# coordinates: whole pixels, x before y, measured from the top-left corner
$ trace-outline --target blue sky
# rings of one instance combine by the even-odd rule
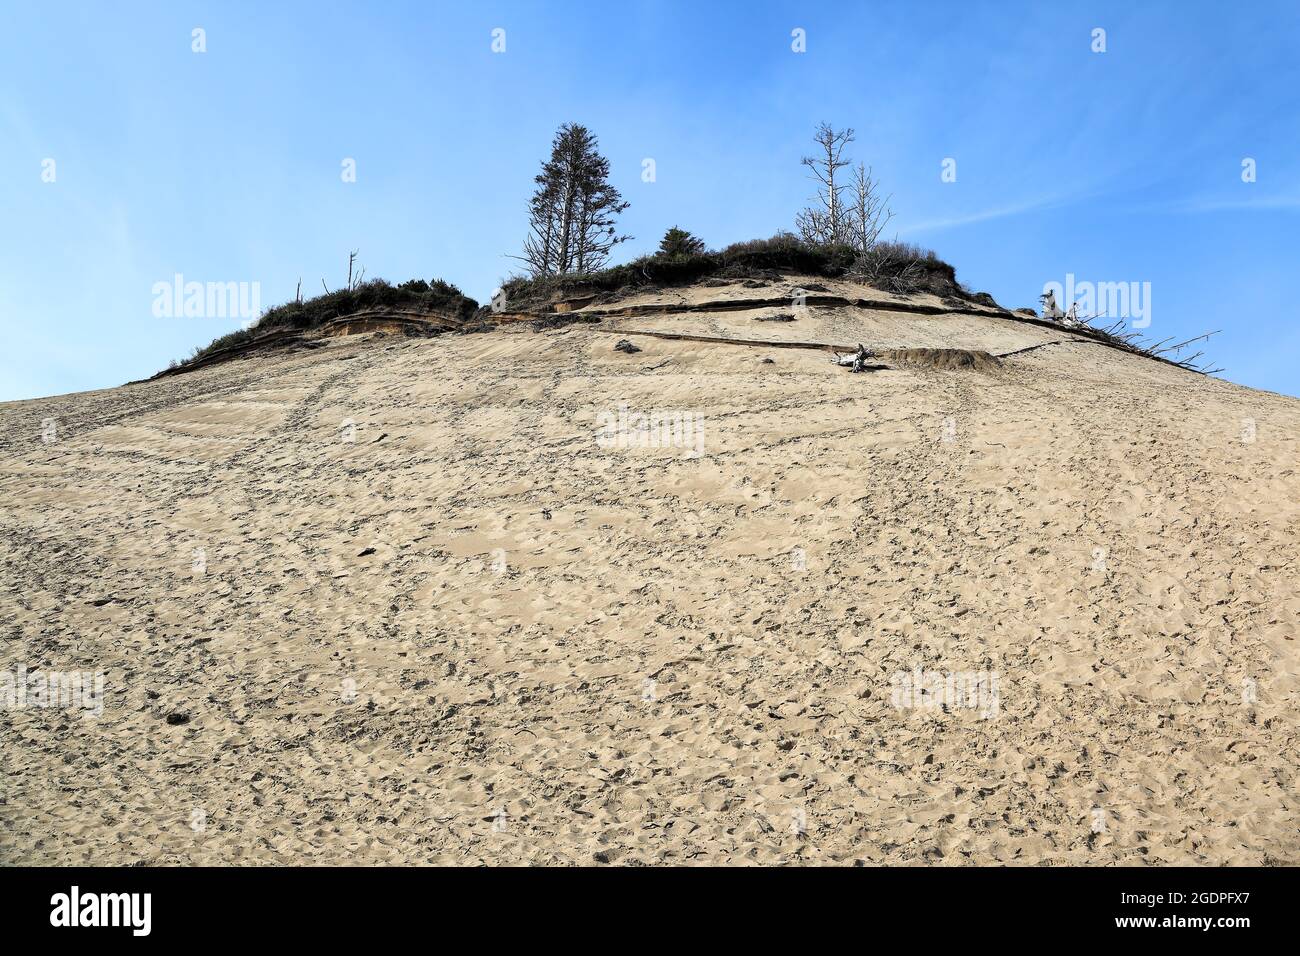
[[[1151,334],[1157,339],[1223,328],[1209,350],[1231,381],[1300,396],[1300,339],[1294,303],[1300,217],[1300,3],[1280,3],[749,2],[300,3],[0,3],[0,401],[110,386],[149,375],[239,324],[236,320],[154,317],[154,284],[180,273],[193,282],[259,282],[264,308],[292,297],[299,276],[306,292],[341,285],[352,248],[371,277],[445,277],[482,302],[514,267],[533,178],[559,123],[581,121],[596,133],[626,199],[624,258],[650,250],[674,223],[718,246],[787,229],[812,188],[799,164],[819,120],[857,129],[853,157],[868,162],[893,198],[893,233],[937,250],[973,289],[989,291],[1006,306],[1034,305],[1047,281],[1150,282]],[[506,52],[491,51],[493,28],[505,29]],[[940,181],[944,159],[956,160],[956,182]],[[206,53],[191,51],[194,28],[206,31]],[[655,159],[656,181],[642,182],[642,159]],[[791,50],[794,29],[806,30],[806,53]],[[1255,160],[1256,182],[1242,182],[1243,159]],[[1093,52],[1093,29],[1105,29],[1106,52]],[[342,180],[344,159],[356,160],[356,182]],[[43,182],[44,160],[54,159],[55,182]]]

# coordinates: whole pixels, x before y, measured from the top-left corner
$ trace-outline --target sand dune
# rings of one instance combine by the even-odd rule
[[[0,710],[0,863],[1233,864],[1300,863],[1297,624],[1300,619],[1300,401],[1228,384],[1005,317],[808,306],[788,321],[759,321],[773,310],[689,311],[703,301],[789,294],[793,278],[756,290],[697,287],[628,299],[655,310],[535,333],[524,326],[428,339],[347,335],[310,351],[243,359],[120,389],[0,405],[0,670],[103,672],[102,715],[39,707]],[[855,376],[818,351],[657,339],[654,331],[724,338],[865,344],[872,349],[968,349],[1006,356],[998,369],[939,370],[902,363]],[[940,706],[907,690],[915,674],[945,683]],[[664,447],[638,447],[636,427],[653,419]],[[818,279],[849,298],[871,291]],[[642,351],[613,350],[623,336]]]

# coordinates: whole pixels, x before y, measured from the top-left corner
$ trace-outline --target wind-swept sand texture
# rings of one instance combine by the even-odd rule
[[[106,700],[99,719],[53,709],[0,710],[0,861],[7,863],[668,863],[1201,864],[1300,863],[1297,665],[1300,401],[1230,385],[1007,318],[812,307],[788,321],[757,321],[755,311],[683,313],[681,305],[743,294],[737,286],[660,293],[666,311],[534,333],[525,326],[433,339],[341,337],[310,351],[246,359],[127,388],[0,405],[0,670],[103,670]],[[902,364],[855,376],[815,351],[662,340],[635,331],[1018,353],[993,370],[939,370]],[[896,706],[896,675],[917,668],[928,674],[996,673],[996,708]],[[622,406],[676,423],[681,447],[627,448],[603,439]],[[44,418],[56,419],[58,441],[40,441]],[[754,294],[786,294],[793,279]],[[643,351],[614,351],[623,336]]]

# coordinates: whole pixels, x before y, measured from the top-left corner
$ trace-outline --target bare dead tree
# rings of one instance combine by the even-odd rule
[[[349,256],[348,265],[347,288],[350,292],[354,288],[353,277],[353,269],[354,263],[359,252],[359,250],[350,252]]]
[[[850,186],[850,205],[848,211],[848,232],[853,246],[860,252],[866,253],[877,243],[881,234],[893,217],[893,210],[887,205],[891,196],[881,196],[878,183],[874,178],[871,169],[860,162],[853,171]]]
[[[851,162],[843,157],[844,150],[855,140],[855,131],[851,128],[837,131],[827,123],[821,123],[814,137],[814,141],[820,149],[816,155],[802,158],[801,163],[811,171],[811,177],[821,184],[814,198],[815,204],[802,210],[796,218],[796,226],[803,241],[816,244],[830,244],[850,241],[849,218],[845,213],[841,194],[847,188],[842,178],[837,182],[837,172]]]
[[[295,296],[295,300],[298,304],[302,302],[301,287],[301,277],[299,277],[297,283],[296,291]]]

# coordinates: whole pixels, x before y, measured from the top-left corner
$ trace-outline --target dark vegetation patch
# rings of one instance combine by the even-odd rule
[[[194,353],[188,361],[194,361],[218,350],[249,343],[272,332],[311,330],[337,318],[372,309],[391,309],[416,312],[439,312],[467,321],[477,310],[477,302],[463,295],[457,287],[440,279],[430,282],[420,279],[407,281],[395,286],[382,279],[374,279],[301,301],[293,301],[269,309],[250,329],[239,329],[220,337]]]
[[[932,293],[966,300],[970,295],[956,280],[955,269],[931,251],[903,243],[879,243],[865,254],[848,245],[813,245],[790,233],[779,233],[771,238],[735,243],[719,251],[692,251],[658,252],[597,272],[533,278],[515,277],[502,284],[507,311],[535,311],[565,299],[636,291],[642,288],[665,287],[723,280],[749,280],[757,284],[789,274],[855,278],[896,294]],[[670,244],[680,251],[681,243]]]
[[[954,267],[938,257],[934,251],[911,244],[896,242],[881,242],[856,257],[847,272],[848,277],[862,281],[878,289],[900,295],[910,295],[926,292],[942,297],[958,300],[978,301],[978,295],[988,295],[984,293],[972,295],[957,281]]]

